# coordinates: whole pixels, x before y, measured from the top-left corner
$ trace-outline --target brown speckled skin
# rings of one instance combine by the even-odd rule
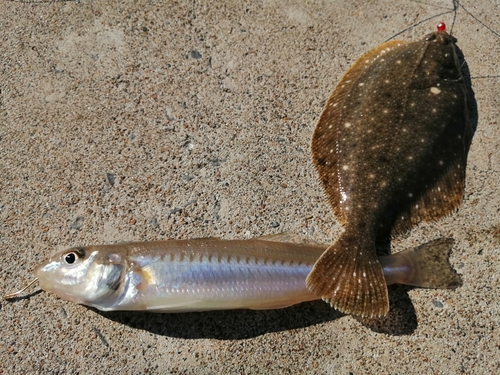
[[[313,159],[328,197],[338,219],[345,227],[345,232],[320,258],[308,278],[308,284],[311,290],[343,312],[364,316],[381,316],[387,314],[389,306],[386,285],[375,252],[375,241],[406,231],[422,220],[435,220],[449,213],[458,206],[463,196],[467,143],[470,138],[466,89],[452,38],[445,31],[428,34],[420,41],[410,43],[395,41],[388,42],[370,51],[359,59],[344,76],[330,97],[316,127],[312,141]]]

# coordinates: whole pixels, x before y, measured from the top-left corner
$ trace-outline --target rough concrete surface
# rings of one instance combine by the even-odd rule
[[[33,267],[54,252],[73,246],[136,240],[204,237],[243,238],[288,231],[325,243],[333,241],[341,230],[326,200],[310,158],[310,138],[325,101],[343,73],[360,55],[408,27],[398,38],[413,41],[434,30],[438,20],[450,25],[456,12],[453,32],[469,66],[480,118],[468,158],[466,197],[456,213],[435,223],[424,223],[391,244],[393,252],[447,235],[456,238],[451,261],[463,278],[463,286],[454,291],[390,287],[391,312],[385,319],[363,320],[339,314],[320,301],[278,311],[234,311],[180,314],[102,313],[58,299],[52,294],[30,289],[31,297],[0,303],[0,374],[219,374],[276,373],[375,374],[492,374],[500,372],[500,293],[498,272],[500,251],[500,98],[499,83],[500,37],[487,29],[500,30],[500,3],[496,0],[461,2],[482,24],[459,7],[454,13],[452,1],[255,1],[251,2],[143,1],[16,2],[0,0],[0,294],[15,291],[31,280]]]

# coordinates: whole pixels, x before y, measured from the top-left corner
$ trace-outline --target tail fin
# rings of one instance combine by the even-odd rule
[[[387,256],[379,257],[380,262],[382,265],[387,284],[402,284],[425,288],[448,289],[454,289],[462,285],[461,277],[452,268],[449,262],[449,256],[454,240],[450,238],[443,238],[426,243],[413,249],[408,249],[398,253]]]
[[[336,309],[344,313],[366,317],[378,317],[386,315],[389,309],[388,291],[382,268],[377,258],[374,246],[368,241],[363,241],[361,236],[354,236],[344,232],[339,239],[325,251],[316,263],[306,279],[307,287],[315,294],[327,302]]]

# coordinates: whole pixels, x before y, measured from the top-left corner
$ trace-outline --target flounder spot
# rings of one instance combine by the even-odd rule
[[[342,200],[341,198],[341,203],[344,203],[347,199],[347,194],[345,192],[341,192]]]
[[[442,91],[439,88],[435,87],[431,87],[430,90],[431,93],[434,94],[438,94]]]

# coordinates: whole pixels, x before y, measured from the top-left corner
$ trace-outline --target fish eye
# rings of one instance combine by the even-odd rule
[[[77,258],[75,253],[74,252],[70,252],[64,256],[64,259],[67,264],[73,264],[76,260]]]
[[[72,251],[70,251],[64,254],[63,255],[62,257],[65,263],[69,265],[71,265],[75,263],[79,259],[83,257],[83,253],[81,251],[77,251],[80,249],[75,249]]]

